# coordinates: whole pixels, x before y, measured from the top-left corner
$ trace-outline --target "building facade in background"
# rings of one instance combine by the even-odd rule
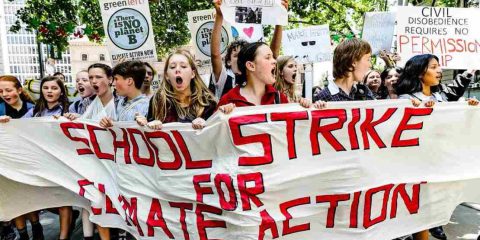
[[[23,82],[29,79],[40,79],[40,62],[38,48],[35,33],[26,31],[22,29],[17,33],[13,33],[8,30],[14,24],[17,19],[15,15],[20,8],[24,7],[26,0],[17,0],[13,1],[5,0],[0,0],[0,75],[8,74],[16,76]],[[73,78],[72,73],[69,49],[67,52],[62,54],[62,58],[55,60],[54,71],[64,73],[67,82],[71,82]],[[48,57],[47,52],[47,46],[43,45],[42,48],[44,65]]]

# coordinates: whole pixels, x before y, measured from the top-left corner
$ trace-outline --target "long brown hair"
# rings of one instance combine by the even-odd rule
[[[294,60],[294,58],[290,56],[280,56],[277,60],[277,64],[276,79],[275,83],[273,85],[277,90],[287,95],[289,102],[299,102],[300,98],[296,95],[295,90],[295,84],[290,83],[285,80],[282,75],[282,72],[285,67],[290,60]]]
[[[161,86],[153,97],[152,103],[153,117],[157,120],[164,121],[170,108],[173,107],[177,113],[179,118],[185,119],[186,118],[194,118],[201,117],[206,107],[213,103],[211,102],[216,102],[215,98],[211,93],[199,75],[191,53],[186,50],[180,49],[169,55],[165,63],[163,78]],[[195,74],[194,80],[190,82],[191,95],[190,96],[190,103],[188,108],[182,108],[178,99],[177,98],[172,85],[167,79],[167,72],[170,60],[173,55],[182,55],[186,57],[192,70]]]
[[[66,90],[64,83],[60,78],[52,76],[47,76],[41,80],[40,89],[40,98],[39,98],[35,107],[33,111],[33,116],[35,116],[43,111],[48,108],[48,104],[46,100],[42,90],[45,83],[45,82],[54,81],[57,83],[61,90],[61,94],[58,100],[58,101],[62,108],[62,114],[68,112],[69,102],[67,95]]]
[[[9,75],[3,75],[5,76],[0,76],[0,81],[5,81],[14,83],[14,86],[16,89],[21,91],[19,95],[21,100],[24,101],[32,103],[36,103],[35,102],[31,96],[25,91],[24,91],[21,83],[17,77]]]

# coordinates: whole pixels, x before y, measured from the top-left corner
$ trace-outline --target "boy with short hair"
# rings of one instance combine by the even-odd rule
[[[134,121],[137,116],[145,116],[148,112],[149,102],[149,98],[142,93],[141,89],[145,78],[146,70],[145,65],[139,61],[129,61],[118,64],[113,70],[114,84],[117,94],[121,97],[116,107],[116,119],[108,118],[103,118],[100,124],[103,127],[109,127],[113,126],[113,121]]]

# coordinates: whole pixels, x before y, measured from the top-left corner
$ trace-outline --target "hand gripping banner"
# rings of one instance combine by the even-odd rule
[[[340,103],[331,103],[323,110],[305,109],[295,104],[285,105],[239,108],[229,115],[218,113],[207,121],[207,127],[202,130],[193,130],[190,124],[167,124],[159,131],[141,127],[132,122],[115,124],[112,129],[103,129],[93,122],[73,122],[46,118],[14,120],[0,127],[0,220],[8,220],[30,211],[52,207],[70,205],[86,208],[91,212],[91,220],[103,226],[126,229],[139,239],[390,239],[447,223],[455,207],[461,202],[478,200],[478,179],[480,175],[480,149],[475,137],[480,135],[480,108],[469,106],[464,102],[438,104],[433,108],[413,108],[408,100]]]

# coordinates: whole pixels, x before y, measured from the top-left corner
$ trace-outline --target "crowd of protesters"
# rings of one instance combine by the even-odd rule
[[[413,106],[434,107],[436,102],[463,101],[470,105],[479,105],[476,99],[466,99],[462,97],[473,76],[474,71],[467,71],[455,77],[451,84],[442,84],[442,71],[436,56],[428,54],[415,56],[408,60],[404,68],[389,66],[382,71],[372,69],[371,58],[372,51],[369,43],[359,39],[344,40],[334,49],[333,64],[333,80],[324,88],[315,92],[312,101],[299,95],[296,90],[296,81],[298,74],[297,63],[292,56],[279,56],[282,30],[281,26],[276,26],[271,45],[262,42],[250,43],[240,40],[230,43],[224,61],[220,52],[221,32],[223,17],[220,9],[221,1],[215,0],[216,17],[211,42],[212,74],[208,86],[201,78],[193,56],[189,51],[181,49],[175,51],[167,57],[159,89],[155,93],[149,88],[157,71],[148,63],[137,61],[128,61],[117,64],[113,69],[108,65],[97,63],[76,74],[76,88],[81,98],[75,102],[69,103],[62,75],[50,76],[41,79],[39,100],[33,100],[16,77],[7,75],[0,76],[0,123],[7,124],[12,119],[54,116],[58,118],[62,116],[71,120],[86,119],[97,121],[104,128],[112,127],[116,121],[136,121],[139,125],[161,130],[162,124],[174,122],[191,123],[194,129],[202,129],[206,125],[206,120],[217,111],[228,115],[237,107],[277,104],[296,103],[303,107],[320,109],[328,108],[328,101],[348,101],[409,99]],[[118,230],[110,229],[95,225],[89,221],[89,212],[84,210],[81,214],[68,205],[60,208],[47,210],[59,214],[60,224],[60,231],[58,239],[69,239],[77,217],[81,216],[83,229],[84,239],[93,239],[95,227],[102,240],[118,238]],[[1,239],[12,240],[18,235],[20,240],[28,240],[27,221],[31,224],[33,240],[44,240],[43,229],[39,219],[39,211],[16,217],[10,222],[0,223]],[[429,230],[433,236],[440,239],[447,238],[441,226]],[[430,232],[425,230],[408,236],[416,240],[427,240]],[[284,6],[288,8],[288,1],[283,1]]]

